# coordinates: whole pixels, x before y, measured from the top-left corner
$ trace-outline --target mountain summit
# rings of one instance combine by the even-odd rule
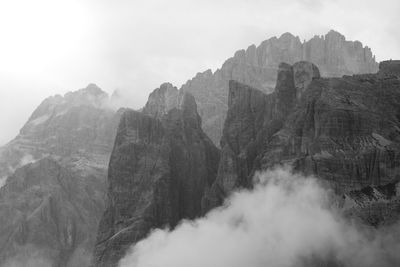
[[[259,46],[251,45],[245,50],[239,50],[218,69],[213,73],[209,70],[198,74],[182,86],[182,90],[189,92],[194,96],[198,105],[199,113],[202,118],[202,125],[204,130],[210,137],[217,146],[221,138],[223,126],[228,108],[228,86],[229,80],[235,80],[267,93],[273,92],[276,82],[276,73],[281,62],[292,64],[299,61],[308,61],[318,66],[322,77],[339,77],[346,75],[378,72],[378,65],[369,47],[364,47],[360,41],[347,41],[343,35],[331,29],[325,36],[315,36],[310,40],[302,42],[299,38],[289,33],[285,33],[278,38],[274,37],[264,41]]]

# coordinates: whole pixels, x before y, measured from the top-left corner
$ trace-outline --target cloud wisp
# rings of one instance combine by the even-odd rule
[[[249,267],[275,267],[312,266],[320,264],[340,263],[332,266],[399,266],[400,257],[397,252],[400,248],[400,238],[397,226],[387,229],[376,229],[358,226],[342,216],[333,201],[334,197],[333,193],[321,186],[316,179],[293,174],[289,170],[279,169],[257,174],[258,183],[253,190],[234,193],[224,206],[211,211],[203,218],[192,221],[184,221],[173,230],[155,230],[145,239],[135,245],[130,252],[120,263],[120,267]]]

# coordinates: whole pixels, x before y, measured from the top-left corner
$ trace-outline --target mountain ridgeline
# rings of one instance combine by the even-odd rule
[[[174,227],[179,220],[198,217],[218,206],[234,191],[241,188],[251,188],[254,172],[278,165],[291,165],[295,171],[321,178],[334,190],[345,213],[373,226],[389,225],[399,218],[399,196],[395,189],[399,180],[400,152],[400,74],[398,61],[382,62],[378,73],[347,76],[340,78],[324,78],[316,65],[310,62],[302,61],[292,64],[282,63],[278,66],[276,87],[273,93],[267,94],[255,88],[233,80],[229,81],[228,111],[224,126],[220,155],[201,129],[193,98],[191,97],[190,113],[186,104],[166,112],[166,107],[173,107],[181,101],[174,97],[178,92],[169,85],[164,85],[151,94],[148,102],[142,112],[129,111],[125,113],[120,124],[110,164],[109,181],[109,204],[100,226],[98,239],[93,260],[93,266],[116,266],[128,247],[146,236],[152,228]],[[193,114],[189,117],[179,117],[186,113]],[[190,213],[185,209],[190,206]]]
[[[218,147],[222,135],[223,127],[228,108],[228,88],[230,80],[234,80],[258,89],[266,93],[272,92],[275,87],[278,67],[281,62],[292,64],[299,61],[308,61],[317,65],[323,77],[340,77],[344,75],[349,75],[365,73],[377,73],[378,65],[370,49],[364,46],[358,41],[347,41],[344,36],[335,31],[330,31],[324,36],[316,36],[309,40],[303,42],[298,38],[289,33],[284,34],[278,38],[274,37],[264,41],[259,46],[251,45],[245,50],[239,50],[218,69],[214,73],[210,70],[198,74],[182,86],[182,90],[189,92],[195,97],[199,113],[203,120],[202,124],[205,132]]]
[[[339,33],[331,31],[324,36],[317,36],[308,41],[301,42],[299,38],[288,33],[264,41],[257,47],[253,45],[246,50],[240,50],[214,73],[209,70],[198,74],[179,89],[168,83],[163,84],[151,93],[145,106],[140,110],[111,108],[109,96],[93,83],[80,90],[47,98],[33,113],[16,138],[0,149],[0,182],[5,183],[0,189],[0,266],[53,266],[57,267],[116,266],[131,246],[144,238],[154,228],[174,227],[183,219],[196,219],[223,203],[224,199],[237,189],[251,187],[254,172],[278,165],[290,164],[295,171],[314,175],[326,181],[336,192],[346,213],[376,227],[397,221],[399,213],[398,189],[400,153],[400,61],[387,61],[377,65],[370,49],[359,42],[348,41]]]

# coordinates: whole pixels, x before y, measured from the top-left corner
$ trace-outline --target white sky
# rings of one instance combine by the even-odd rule
[[[36,106],[47,96],[81,88],[92,82],[111,93],[114,89],[130,90],[132,107],[140,107],[145,103],[148,93],[163,82],[168,81],[179,86],[198,72],[210,68],[214,70],[237,50],[288,31],[306,40],[317,34],[324,34],[331,29],[339,31],[350,40],[358,40],[371,47],[379,60],[400,58],[400,1],[396,0],[234,0],[170,0],[166,1],[142,0],[0,0],[0,145],[13,138]]]

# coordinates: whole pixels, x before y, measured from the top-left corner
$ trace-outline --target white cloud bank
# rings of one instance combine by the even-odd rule
[[[211,211],[206,217],[193,221],[185,221],[173,230],[154,230],[148,238],[138,243],[120,263],[120,267],[277,267],[312,266],[312,261],[337,260],[345,266],[370,267],[400,266],[400,241],[398,228],[379,230],[368,228],[362,230],[354,224],[344,219],[331,203],[331,193],[318,184],[316,179],[295,175],[286,170],[277,170],[257,175],[260,181],[254,190],[235,193],[227,202],[225,206]]]

